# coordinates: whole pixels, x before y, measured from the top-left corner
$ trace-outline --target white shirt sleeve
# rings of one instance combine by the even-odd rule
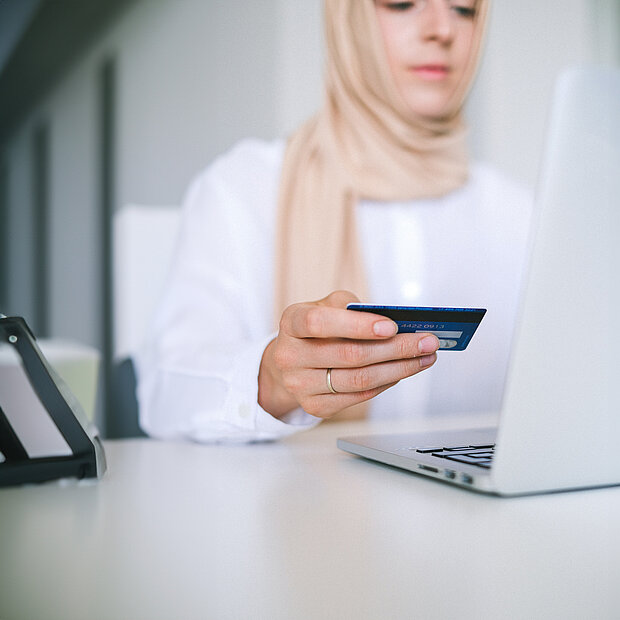
[[[264,349],[275,336],[271,326],[273,275],[273,221],[282,148],[246,141],[218,160],[192,184],[185,200],[180,234],[165,292],[144,349],[136,356],[140,425],[149,435],[161,438],[185,438],[205,442],[243,442],[272,440],[315,426],[320,421],[299,408],[282,419],[276,419],[258,405],[258,372]]]

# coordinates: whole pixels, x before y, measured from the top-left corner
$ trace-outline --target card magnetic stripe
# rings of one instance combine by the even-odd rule
[[[420,307],[415,309],[404,307],[360,306],[356,306],[351,309],[359,311],[370,312],[384,316],[396,321],[414,321],[447,322],[472,323],[476,324],[480,323],[486,311],[485,309],[441,308],[424,308]]]

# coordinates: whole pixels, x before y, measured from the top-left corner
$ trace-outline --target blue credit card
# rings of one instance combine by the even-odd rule
[[[355,303],[347,305],[347,309],[372,313],[388,317],[397,323],[399,333],[425,332],[434,334],[438,337],[440,344],[439,350],[462,351],[467,347],[486,312],[486,309],[466,308],[422,307],[379,305],[361,304]]]

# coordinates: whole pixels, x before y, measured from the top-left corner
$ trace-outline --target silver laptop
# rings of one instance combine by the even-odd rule
[[[516,328],[498,428],[415,434],[381,435],[338,439],[339,448],[357,455],[482,492],[509,495],[620,485],[620,68],[585,68],[566,71],[557,82],[537,193],[536,210],[529,269]]]

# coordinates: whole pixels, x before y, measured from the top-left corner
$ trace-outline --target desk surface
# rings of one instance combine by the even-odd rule
[[[339,618],[620,618],[620,487],[587,491],[507,499],[483,496],[339,452],[334,443],[341,434],[401,430],[396,425],[359,422],[326,425],[278,443],[238,446],[213,446],[146,440],[112,441],[105,444],[109,470],[99,483],[52,484],[0,490],[0,619],[66,619],[250,618],[254,619]],[[415,430],[428,428],[428,423],[416,423]]]

